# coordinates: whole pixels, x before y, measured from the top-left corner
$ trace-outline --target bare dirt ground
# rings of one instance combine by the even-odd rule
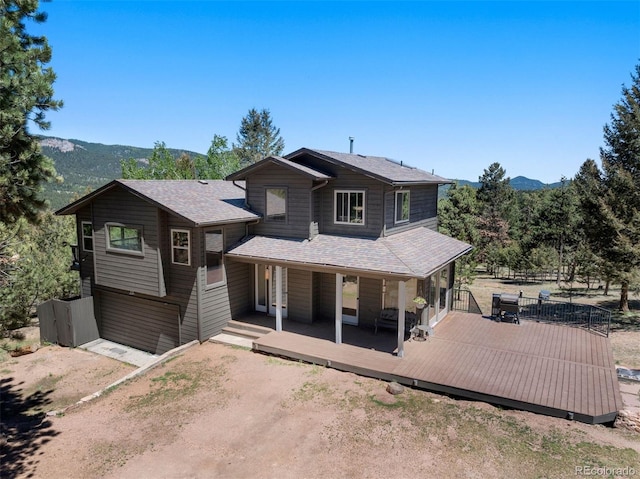
[[[582,424],[409,389],[396,397],[386,393],[384,382],[316,366],[258,354],[243,349],[207,343],[190,348],[177,357],[83,405],[54,417],[43,416],[42,411],[56,410],[106,386],[134,369],[130,366],[76,349],[47,346],[30,355],[1,359],[3,436],[0,477],[69,478],[257,478],[500,477],[576,477],[576,468],[596,468],[616,475],[614,468],[631,468],[640,475],[640,435],[625,430]],[[611,334],[616,354],[623,354],[625,365],[640,365],[640,333],[629,326]],[[489,294],[497,285],[488,285]]]

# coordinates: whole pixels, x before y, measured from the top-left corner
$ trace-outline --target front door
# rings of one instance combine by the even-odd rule
[[[342,292],[342,323],[350,325],[358,325],[359,286],[359,277],[355,276],[345,275],[343,277]]]
[[[276,283],[275,266],[258,264],[255,267],[255,311],[264,312],[272,315],[276,315]],[[283,296],[282,303],[282,316],[287,318],[287,269],[282,267],[282,292]]]

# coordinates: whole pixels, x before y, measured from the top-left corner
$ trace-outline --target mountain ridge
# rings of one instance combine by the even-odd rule
[[[48,183],[44,185],[44,195],[50,202],[52,209],[56,210],[69,203],[76,197],[86,193],[88,188],[96,189],[114,179],[121,177],[121,161],[133,158],[144,163],[152,154],[154,148],[146,148],[123,145],[108,145],[100,143],[94,143],[76,139],[66,139],[50,136],[40,136],[40,143],[44,154],[53,160],[58,174],[64,178],[64,183]],[[535,190],[545,188],[554,188],[562,183],[547,184],[518,175],[509,182],[515,190]],[[184,149],[167,148],[176,158],[184,152],[193,157],[202,154]],[[461,186],[468,185],[477,188],[481,185],[477,182],[459,179],[451,181],[457,182]],[[442,196],[448,187],[443,187],[440,192]]]

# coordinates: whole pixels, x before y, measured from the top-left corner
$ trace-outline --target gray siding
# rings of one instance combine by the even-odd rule
[[[419,226],[424,226],[437,232],[437,201],[438,189],[437,185],[426,185],[422,186],[413,186],[404,189],[410,191],[410,209],[409,222],[395,225],[395,190],[388,185],[385,190],[385,229],[387,234],[391,234],[403,231]]]
[[[160,269],[161,261],[159,256],[158,219],[157,208],[137,197],[117,188],[106,192],[95,200],[93,204],[94,230],[95,282],[100,286],[111,287],[128,291],[155,296],[162,296],[164,292],[164,278]],[[105,223],[114,222],[130,225],[141,226],[143,230],[143,257],[125,253],[106,251],[106,230]]]
[[[373,327],[375,319],[378,316],[381,309],[382,301],[382,280],[363,277],[360,277],[359,300],[359,326],[369,326]]]
[[[287,303],[289,319],[306,323],[311,323],[313,320],[313,272],[306,270],[288,269],[288,279],[287,277],[288,290]]]
[[[345,169],[341,169],[338,177],[330,181],[328,185],[319,189],[314,192],[314,204],[318,205],[313,210],[320,215],[313,219],[318,222],[318,230],[322,234],[369,237],[380,237],[383,230],[383,212],[384,206],[383,183],[360,174]],[[358,224],[334,224],[334,199],[336,190],[361,190],[365,192],[365,208],[364,225]]]
[[[335,281],[336,283],[335,274],[325,273],[315,273],[319,279],[314,285],[317,289],[317,295],[320,299],[317,303],[317,313],[319,318],[335,320]]]
[[[199,265],[198,282],[200,286],[201,336],[200,340],[205,340],[219,333],[232,317],[232,293],[233,295],[233,303],[235,311],[241,311],[245,306],[248,310],[250,303],[250,271],[247,266],[225,259],[225,270],[226,280],[223,284],[212,287],[206,287],[206,267],[204,250],[202,246],[199,250]],[[224,226],[225,251],[245,236],[245,227],[243,223]],[[202,242],[205,229],[201,229],[198,235]]]
[[[196,261],[198,257],[197,253],[201,248],[199,229],[190,227],[188,223],[181,219],[161,211],[159,220],[161,234],[160,238],[162,263],[166,279],[167,300],[179,304],[182,317],[181,324],[181,334],[182,344],[199,338],[198,329],[198,314],[197,301],[198,297],[197,278],[198,265]],[[191,232],[191,265],[172,264],[171,257],[171,229],[183,229]]]
[[[299,173],[278,165],[273,164],[262,168],[246,180],[247,194],[247,201],[251,209],[263,216],[263,220],[253,226],[252,232],[259,235],[292,237],[297,238],[308,238],[310,234],[311,212],[311,194],[312,180]],[[266,188],[285,188],[287,192],[286,221],[269,221],[266,217]]]
[[[118,343],[124,344],[156,354],[161,354],[179,345],[179,325],[180,317],[178,305],[167,303],[161,300],[152,300],[109,291],[98,290],[95,294],[99,305],[98,326],[101,337]]]
[[[92,251],[86,251],[83,246],[82,223],[84,221],[92,222],[91,209],[90,207],[86,207],[77,212],[76,218],[77,234],[79,248],[80,260],[80,268],[79,272],[80,280],[80,289],[81,297],[88,297],[92,295],[94,280],[94,255]],[[94,250],[95,248],[95,238],[94,240]]]

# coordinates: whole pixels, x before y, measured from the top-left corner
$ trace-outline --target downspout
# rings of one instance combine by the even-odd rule
[[[314,201],[313,192],[327,185],[330,180],[324,180],[323,182],[311,188],[310,207],[310,217],[311,221],[309,227],[309,240],[313,239],[312,231],[312,227],[313,223],[317,223],[314,220]]]

